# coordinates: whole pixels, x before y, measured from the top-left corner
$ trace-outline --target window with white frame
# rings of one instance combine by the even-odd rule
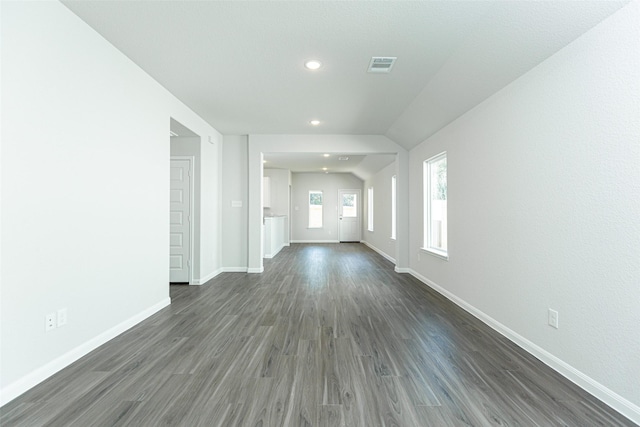
[[[367,223],[367,227],[368,231],[373,232],[374,230],[374,225],[373,221],[374,221],[373,217],[374,203],[373,204],[374,191],[373,187],[369,187],[371,188],[368,188],[368,197],[367,204],[368,202]]]
[[[396,175],[393,175],[391,179],[391,239],[396,239],[396,199]]]
[[[424,249],[428,251],[444,257],[448,257],[447,232],[447,158],[446,151],[425,161],[423,174],[424,174]]]
[[[322,191],[309,191],[309,203],[308,207],[309,217],[308,228],[323,228],[323,195]]]

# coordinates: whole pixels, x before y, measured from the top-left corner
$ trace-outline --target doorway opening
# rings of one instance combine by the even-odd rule
[[[200,137],[192,131],[173,119],[170,119],[170,169],[169,250],[169,284],[193,284],[196,254],[194,237],[197,226],[197,213],[196,209],[198,193],[196,189],[196,162],[200,152]]]

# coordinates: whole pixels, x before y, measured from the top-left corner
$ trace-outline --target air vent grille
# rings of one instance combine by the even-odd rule
[[[340,161],[344,161],[349,160],[349,157],[345,156],[342,156],[337,159]]]
[[[396,61],[397,57],[372,57],[369,65],[368,72],[371,73],[389,73]]]

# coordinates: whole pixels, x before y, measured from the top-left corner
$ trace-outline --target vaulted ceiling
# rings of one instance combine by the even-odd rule
[[[140,1],[63,1],[69,8],[160,83],[223,134],[384,134],[408,150],[412,148],[562,48],[621,7],[629,1]],[[394,56],[397,60],[390,74],[366,73],[372,56]],[[307,59],[320,59],[322,68],[310,72],[303,65]],[[308,124],[311,119],[321,120],[319,127]]]

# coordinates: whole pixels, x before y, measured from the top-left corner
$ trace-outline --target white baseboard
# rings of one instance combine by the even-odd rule
[[[412,270],[413,269],[407,268],[403,268],[395,266],[394,271],[397,273],[407,273],[411,274]]]
[[[380,249],[374,246],[368,242],[364,240],[360,242],[365,245],[379,254],[394,264],[396,264],[396,260],[392,257]]]
[[[247,267],[223,267],[222,270],[224,272],[229,272],[246,273],[248,269]]]
[[[520,335],[439,285],[423,276],[414,270],[409,268],[407,272],[466,311],[528,352],[554,370],[612,408],[631,420],[640,425],[640,407],[614,392],[587,375],[535,344]]]
[[[251,274],[262,273],[264,272],[264,267],[259,267],[261,268],[247,268],[247,273]]]
[[[291,243],[340,243],[339,240],[291,240]]]
[[[28,374],[16,381],[0,390],[0,406],[4,405],[53,375],[103,344],[114,338],[172,303],[169,296],[161,301],[93,338]]]
[[[283,249],[285,245],[283,243],[274,253],[268,254],[264,254],[263,258],[267,258],[269,259],[274,257]]]
[[[224,271],[223,268],[220,268],[202,278],[193,280],[191,284],[192,285],[202,285],[206,283],[208,281],[212,279]]]

